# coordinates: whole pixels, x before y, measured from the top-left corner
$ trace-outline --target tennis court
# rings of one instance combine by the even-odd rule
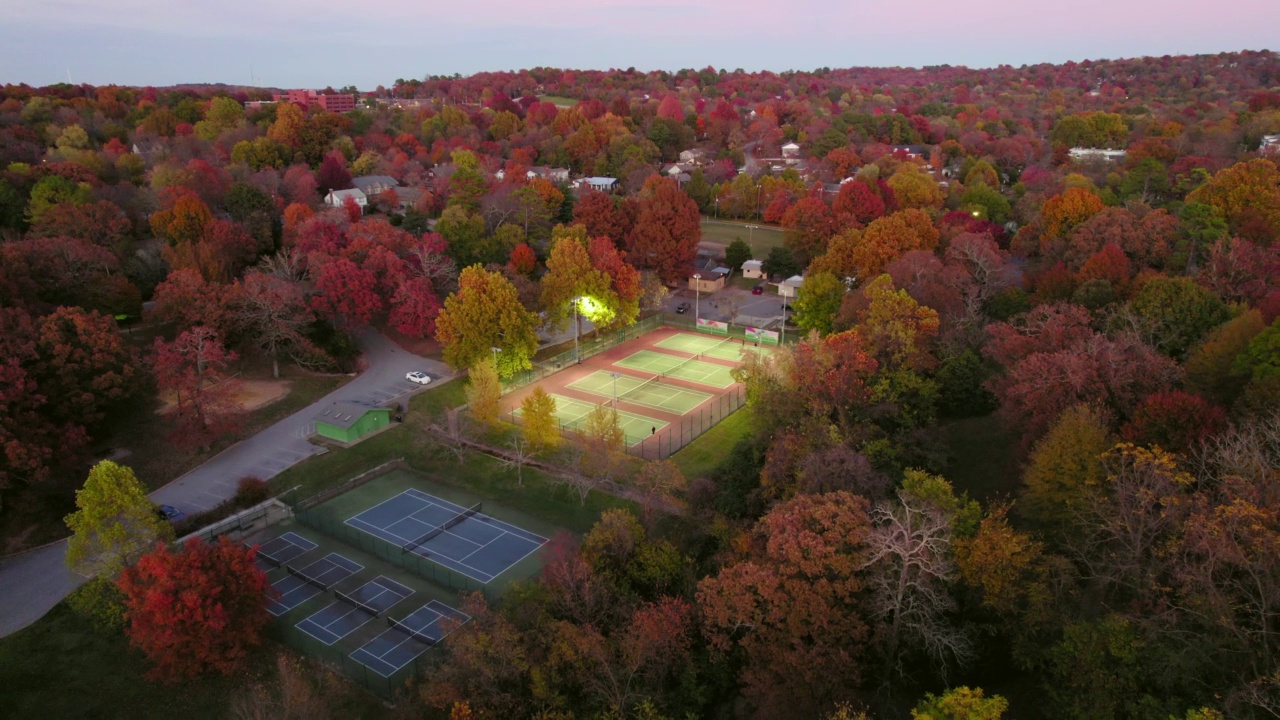
[[[605,398],[613,398],[616,386],[617,400],[670,412],[679,415],[684,415],[713,396],[709,394],[661,383],[657,377],[647,380],[631,376],[601,371],[597,371],[565,386]]]
[[[635,445],[669,424],[665,421],[624,411],[617,410],[618,426],[623,430],[626,445]],[[556,414],[563,427],[573,430],[580,430],[585,426],[587,417],[598,405],[553,393],[550,395],[556,402]]]
[[[266,572],[273,568],[277,568],[296,559],[302,555],[318,547],[316,543],[292,532],[287,532],[258,547],[255,562],[262,571]]]
[[[346,520],[345,524],[399,547],[402,552],[413,553],[482,583],[487,583],[543,546],[548,539],[481,513],[479,504],[467,508],[418,490],[411,488]]]
[[[388,629],[352,653],[350,657],[383,677],[390,677],[442,640],[453,630],[471,619],[468,615],[441,602],[433,600],[399,621],[387,618]],[[441,623],[447,619],[453,622]]]
[[[364,566],[337,553],[330,553],[299,570],[285,564],[287,575],[271,585],[279,594],[279,598],[270,600],[268,610],[274,616],[280,616],[327,590],[334,585],[362,570]]]
[[[349,594],[334,590],[336,601],[296,624],[299,629],[326,645],[332,645],[377,617],[381,616],[401,601],[413,594],[413,590],[385,576],[379,576]]]
[[[731,361],[736,363],[742,360],[744,345],[741,339],[714,337],[684,333],[677,333],[658,342],[653,346],[669,349]]]
[[[701,361],[694,358],[683,358],[647,350],[641,350],[614,362],[615,365],[688,381],[722,389],[727,388],[734,384],[729,367]]]

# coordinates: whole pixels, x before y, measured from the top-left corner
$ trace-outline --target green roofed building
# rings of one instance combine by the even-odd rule
[[[391,409],[353,402],[335,402],[315,416],[316,433],[323,437],[345,443],[353,443],[365,436],[391,423]]]

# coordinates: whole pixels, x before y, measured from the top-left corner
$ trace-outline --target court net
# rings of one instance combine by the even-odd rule
[[[697,361],[702,355],[695,355],[687,359],[670,368],[665,372],[660,375],[661,378],[665,378],[671,376],[683,367],[689,363]]]
[[[305,574],[286,564],[284,566],[287,572],[291,575],[298,578],[304,582],[325,591],[329,590],[330,586],[317,579]]]
[[[381,613],[377,610],[366,604],[342,592],[335,589],[334,594],[337,599],[375,618],[381,617]]]
[[[437,640],[394,619],[390,617],[385,617],[388,626],[430,647],[436,645]]]
[[[482,508],[482,503],[477,503],[473,506],[465,510],[449,520],[418,538],[409,542],[402,546],[402,551],[406,553],[411,552],[427,542],[464,521],[480,512]]]
[[[697,360],[709,356],[718,359],[718,356],[712,354],[717,350],[727,345],[735,343],[739,343],[743,342],[735,338],[727,338],[707,348],[696,355]]]
[[[648,387],[659,382],[661,378],[660,374],[655,376],[617,395],[617,400],[620,401],[628,397],[636,394]]]
[[[256,558],[260,559],[269,565],[274,568],[279,568],[282,566],[282,562],[259,549],[256,554]],[[247,543],[243,543],[244,547],[252,549],[254,546]]]

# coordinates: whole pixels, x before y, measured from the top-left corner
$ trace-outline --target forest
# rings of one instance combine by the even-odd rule
[[[685,478],[671,461],[639,471],[650,486],[670,489],[674,518],[607,510],[587,533],[556,537],[543,572],[491,605],[477,594],[463,608],[473,617],[440,648],[449,660],[409,689],[396,711],[406,717],[551,718],[1266,718],[1280,715],[1280,54],[1245,52],[1027,66],[819,69],[809,72],[574,70],[548,68],[395,81],[357,96],[357,109],[341,114],[270,100],[270,89],[214,85],[167,87],[5,85],[0,91],[0,522],[10,552],[56,536],[91,465],[163,402],[177,408],[165,425],[173,448],[205,453],[237,436],[244,419],[226,392],[244,362],[283,371],[357,372],[356,334],[369,328],[432,350],[460,373],[490,362],[504,380],[533,366],[542,327],[564,327],[584,286],[601,299],[596,324],[620,328],[657,309],[693,268],[706,216],[779,227],[786,241],[760,258],[774,281],[803,272],[791,342],[734,370],[748,397],[740,430],[707,471]],[[372,175],[395,181],[364,206],[337,193]],[[166,554],[123,571],[126,588],[175,558]],[[617,179],[609,194],[573,182],[587,176]],[[233,662],[189,670],[230,672]]]

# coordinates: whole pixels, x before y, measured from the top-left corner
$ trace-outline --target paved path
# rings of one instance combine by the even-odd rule
[[[325,451],[304,439],[314,430],[312,418],[333,401],[357,401],[381,404],[426,388],[404,380],[410,370],[425,370],[433,379],[433,384],[452,377],[452,371],[444,364],[411,354],[376,332],[369,331],[357,337],[367,365],[367,371],[321,400],[242,441],[150,495],[158,503],[170,504],[190,514],[211,508],[235,494],[237,481],[248,474],[266,480],[306,458]],[[0,560],[0,638],[36,621],[84,580],[65,568],[65,541]]]

